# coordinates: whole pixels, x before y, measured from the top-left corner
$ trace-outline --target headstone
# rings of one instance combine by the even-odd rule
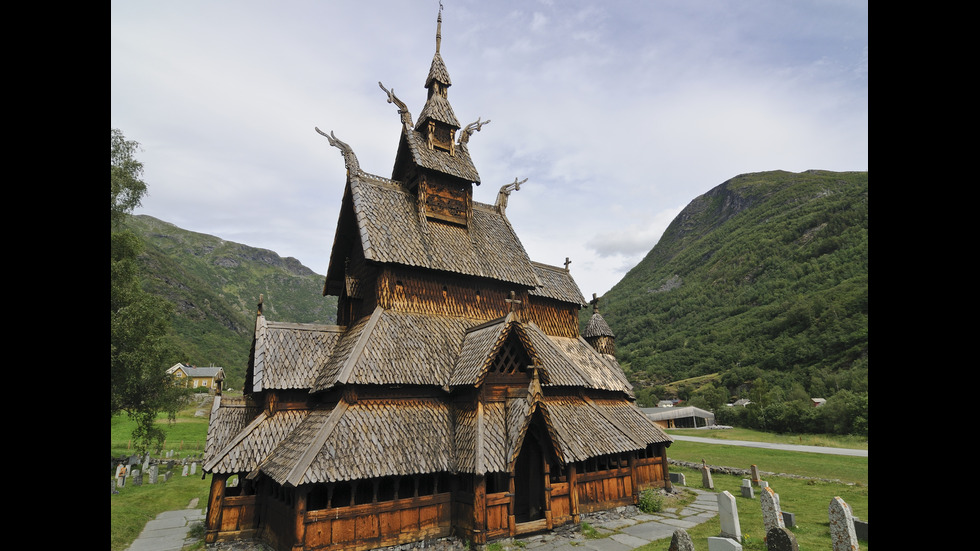
[[[831,538],[833,547],[833,551],[850,551],[859,549],[859,547],[850,507],[840,497],[835,496],[830,503],[829,508],[829,518]]]
[[[195,461],[190,464],[190,474],[192,475],[196,474],[197,466],[197,462]]]
[[[753,499],[754,497],[754,490],[751,481],[748,479],[742,479],[740,488],[741,492],[741,496],[746,498]]]
[[[116,479],[123,475],[123,472],[124,474],[126,467],[122,464],[124,463],[119,463],[116,468],[115,475]]]
[[[172,475],[172,471],[169,471],[169,470],[165,473],[164,478],[164,482],[168,482]]]
[[[758,469],[757,465],[753,464],[750,468],[751,474],[751,482],[753,486],[760,486],[760,478]]]
[[[800,551],[794,534],[788,529],[784,527],[776,527],[767,531],[766,538],[767,551]]]
[[[734,496],[727,491],[722,491],[717,497],[719,515],[721,526],[721,531],[720,536],[730,538],[736,541],[741,541],[741,533],[736,502]]]
[[[142,471],[138,469],[134,469],[131,476],[132,482],[134,486],[141,486],[143,481],[143,476]]]
[[[760,488],[765,488],[769,486],[769,482],[760,480],[759,483]]]
[[[686,479],[684,473],[670,472],[669,477],[672,484],[678,484],[682,486],[686,486]]]
[[[741,544],[729,538],[719,537],[707,537],[708,545],[708,551],[742,551],[743,548]]]
[[[189,473],[189,466],[185,464],[182,469],[182,476],[186,477]]]
[[[766,486],[760,493],[760,500],[762,511],[764,528],[767,533],[774,528],[784,528],[785,526],[778,504],[778,497],[770,487]]]
[[[785,511],[780,509],[783,517],[784,523],[786,528],[791,528],[795,526],[795,513]]]
[[[156,463],[150,466],[149,475],[149,484],[156,484],[158,481],[158,477],[159,467]]]
[[[688,533],[682,528],[678,528],[673,533],[668,551],[695,551],[693,541]]]
[[[701,469],[702,477],[702,484],[704,488],[710,489],[714,490],[713,482],[711,474],[710,469],[704,462],[702,459],[702,465]]]
[[[112,477],[114,478],[110,478],[111,486],[111,494],[118,494],[116,478]]]
[[[858,539],[861,540],[868,541],[868,522],[860,520],[856,518],[853,518],[855,530]]]

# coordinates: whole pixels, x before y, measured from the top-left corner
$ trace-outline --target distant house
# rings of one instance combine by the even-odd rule
[[[651,420],[658,425],[664,428],[695,428],[713,425],[715,424],[715,416],[713,412],[705,410],[692,406],[686,406],[682,407],[669,407],[641,408],[641,411]]]
[[[748,405],[751,401],[747,399],[740,399],[736,401],[731,405],[737,406],[741,406],[743,407]]]
[[[167,370],[167,373],[172,375],[177,380],[189,388],[205,387],[210,389],[214,389],[216,385],[216,381],[221,381],[224,377],[223,367],[199,367],[188,365],[182,363],[178,363]]]
[[[825,405],[827,399],[823,398],[811,398],[812,405],[815,407],[819,407]]]
[[[660,400],[657,405],[658,408],[667,408],[675,406],[682,401],[678,399],[672,399],[668,400]]]

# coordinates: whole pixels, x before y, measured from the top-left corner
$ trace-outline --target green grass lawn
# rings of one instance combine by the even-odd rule
[[[703,459],[707,464],[748,469],[754,464],[763,472],[786,473],[841,482],[829,482],[771,475],[762,476],[779,496],[782,510],[794,513],[797,526],[790,528],[796,537],[800,550],[831,549],[828,512],[830,501],[838,495],[851,507],[854,516],[869,522],[868,492],[868,458],[809,453],[687,442],[677,440],[668,449],[668,459],[699,463]],[[749,477],[712,473],[715,492],[727,491],[735,497],[745,550],[766,550],[758,487],[752,499],[741,497],[741,480]],[[720,534],[720,522],[717,517],[688,531],[698,551],[708,550],[707,538]],[[702,488],[700,470],[671,465],[670,471],[684,473],[688,487]],[[742,433],[730,439],[783,442],[786,436]],[[641,547],[642,551],[666,551],[670,542],[669,538]],[[729,433],[721,430],[702,431],[690,430],[683,434]],[[828,445],[834,447],[859,447],[854,445],[842,445],[843,440]],[[861,541],[861,549],[868,550],[868,542]],[[668,430],[668,434],[679,434],[683,431]]]

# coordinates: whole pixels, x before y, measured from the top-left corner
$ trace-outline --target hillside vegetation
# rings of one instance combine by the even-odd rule
[[[651,405],[675,392],[683,399],[699,396],[704,405],[715,408],[737,398],[755,398],[757,402],[803,401],[811,397],[829,398],[843,390],[864,401],[864,424],[868,386],[868,172],[793,172],[775,171],[740,175],[696,198],[678,215],[649,254],[602,298],[600,311],[616,335],[617,357],[636,387],[640,405]],[[701,383],[667,391],[668,383],[708,375]]]
[[[146,249],[141,258],[145,290],[165,298],[176,306],[174,323],[179,347],[185,357],[174,360],[201,366],[222,366],[226,373],[226,388],[240,389],[244,380],[259,298],[263,295],[263,313],[269,320],[305,323],[334,323],[336,319],[336,297],[322,297],[324,278],[290,257],[282,258],[274,252],[224,240],[214,236],[184,230],[174,225],[146,215],[129,216],[126,225],[144,241]]]

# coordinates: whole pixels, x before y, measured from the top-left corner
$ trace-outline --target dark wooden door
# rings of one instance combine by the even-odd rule
[[[515,465],[515,520],[519,523],[527,522],[541,519],[545,517],[545,483],[543,446],[532,430],[529,429]]]

